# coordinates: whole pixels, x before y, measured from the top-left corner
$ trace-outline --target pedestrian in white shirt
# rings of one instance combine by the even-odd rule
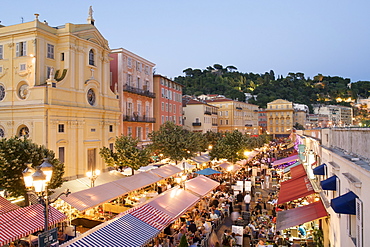
[[[251,197],[248,191],[244,197],[244,201],[246,206],[246,211],[249,211],[250,201],[251,201]]]

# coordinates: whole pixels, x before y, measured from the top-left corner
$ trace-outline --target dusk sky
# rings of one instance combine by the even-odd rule
[[[216,63],[226,66],[233,65],[241,72],[263,73],[272,70],[278,75],[286,76],[290,72],[303,72],[307,78],[319,74],[349,78],[354,82],[361,80],[370,80],[370,0],[345,1],[341,0],[280,1],[272,0],[181,0],[143,0],[129,1],[125,0],[107,1],[98,0],[90,1],[75,0],[53,1],[3,1],[0,10],[0,20],[2,25],[8,26],[24,22],[33,21],[35,12],[40,14],[40,21],[46,20],[50,26],[58,26],[67,23],[86,23],[89,5],[93,5],[95,25],[109,42],[110,48],[124,48],[156,64],[156,73],[172,78],[182,75],[185,68],[203,69]]]

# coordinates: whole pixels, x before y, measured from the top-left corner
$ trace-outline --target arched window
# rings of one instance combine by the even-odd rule
[[[29,130],[27,126],[23,126],[19,129],[18,136],[20,137],[24,136],[25,137],[29,137]]]
[[[4,129],[0,126],[0,138],[4,138],[5,137],[5,133]]]
[[[94,63],[94,51],[91,49],[89,52],[89,65],[94,65],[92,66],[96,65]]]

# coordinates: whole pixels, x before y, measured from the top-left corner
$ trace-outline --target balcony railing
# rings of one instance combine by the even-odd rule
[[[242,107],[236,107],[237,110],[242,110]]]
[[[218,126],[218,124],[216,123],[212,123],[212,126]]]
[[[212,112],[213,115],[218,115],[218,112]]]
[[[192,126],[201,126],[201,123],[199,122],[194,122],[193,121]]]
[[[148,91],[150,90],[141,89],[127,85],[126,83],[124,86],[123,84],[123,91],[124,91],[140,95],[152,98],[156,98],[156,94],[152,92]]]
[[[204,113],[206,115],[211,115],[212,113],[211,112],[206,110]]]
[[[140,122],[155,123],[155,118],[148,117],[144,116],[130,115],[123,115],[123,121],[134,122]]]

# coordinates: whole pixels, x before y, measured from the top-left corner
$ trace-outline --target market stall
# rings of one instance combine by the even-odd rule
[[[89,189],[91,185],[91,180],[87,177],[82,177],[84,178],[80,178],[70,181],[64,182],[62,186],[54,190],[54,193],[49,198],[53,199],[58,195],[63,192],[67,190],[68,188],[71,193],[73,193],[84,190]],[[125,177],[124,174],[121,173],[115,170],[112,170],[112,171],[101,173],[100,174],[95,181],[95,186],[97,186],[111,182],[116,181]]]
[[[183,171],[179,168],[173,165],[163,165],[165,166],[161,166],[161,167],[150,171],[150,173],[157,175],[163,178],[168,178],[177,174]]]
[[[188,190],[189,190],[197,194],[202,197],[206,195],[214,189],[218,187],[220,184],[220,183],[204,176],[199,176],[195,178],[187,181],[185,181],[185,189]]]
[[[281,204],[300,198],[316,193],[315,192],[310,181],[307,176],[303,176],[295,179],[286,180],[288,181],[281,182],[281,185],[277,204]]]
[[[11,211],[19,209],[20,207],[12,203],[3,197],[0,196],[0,215],[8,212]]]
[[[45,225],[44,208],[43,204],[35,204],[30,206],[22,208],[17,209],[0,215],[0,224],[1,228],[0,235],[0,246],[4,245],[21,238],[43,229]],[[64,221],[67,217],[56,209],[50,206],[49,207],[48,227],[56,224],[56,223]]]
[[[302,224],[319,218],[325,217],[328,215],[326,210],[325,207],[321,201],[318,201],[305,206],[298,207],[296,208],[283,211],[277,212],[277,216],[276,229],[278,231],[282,230]]]
[[[291,162],[294,162],[298,160],[299,158],[299,156],[297,155],[292,155],[294,156],[290,156],[282,159],[277,160],[273,162],[273,166],[277,166],[283,164]]]
[[[110,246],[143,246],[157,235],[169,224],[174,221],[186,212],[191,207],[197,203],[200,199],[200,197],[179,187],[175,187],[154,198],[147,203],[138,207],[129,210],[121,214],[117,217],[100,225],[80,236],[61,246],[105,246],[108,242]]]

